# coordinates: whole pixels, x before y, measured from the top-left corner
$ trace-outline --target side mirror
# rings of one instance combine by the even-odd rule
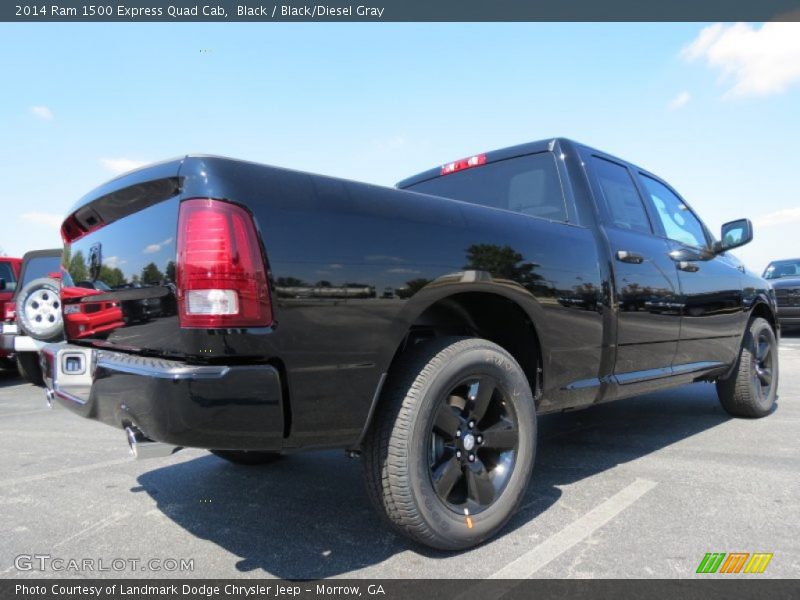
[[[4,278],[0,278],[0,291],[5,291],[7,286],[6,280]]]
[[[721,240],[714,243],[714,252],[718,254],[744,245],[753,240],[753,227],[750,219],[740,219],[723,224],[721,228]]]

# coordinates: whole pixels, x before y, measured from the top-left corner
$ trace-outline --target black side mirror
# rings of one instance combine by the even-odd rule
[[[740,219],[723,224],[721,228],[721,240],[714,243],[714,252],[718,254],[744,245],[753,240],[753,227],[750,219]]]
[[[4,278],[0,278],[0,291],[2,291],[6,290],[6,288],[7,284],[5,279]]]

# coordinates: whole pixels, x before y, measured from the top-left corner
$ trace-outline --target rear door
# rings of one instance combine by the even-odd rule
[[[679,195],[663,181],[648,173],[638,171],[637,176],[647,201],[656,217],[656,227],[669,245],[680,284],[682,311],[680,338],[674,362],[674,371],[691,370],[700,363],[731,363],[736,356],[745,318],[742,287],[742,265],[736,258],[728,254],[714,255],[710,249],[712,240],[703,223]]]
[[[593,152],[583,159],[590,169],[592,186],[601,214],[604,232],[609,242],[614,283],[615,307],[618,315],[616,359],[614,373],[619,383],[623,385],[669,375],[673,357],[677,348],[680,325],[679,287],[674,263],[669,256],[669,246],[666,240],[658,235],[635,182],[633,173],[628,166],[609,157]]]

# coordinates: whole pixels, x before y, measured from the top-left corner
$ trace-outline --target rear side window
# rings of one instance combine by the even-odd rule
[[[647,233],[653,232],[641,198],[631,175],[627,168],[616,163],[594,156],[593,165],[613,225],[621,229],[632,230]]]
[[[567,212],[555,158],[550,151],[504,160],[442,176],[410,186],[406,188],[421,193],[450,198],[490,207],[514,211],[531,216],[560,221],[567,221]]]
[[[4,279],[6,283],[5,291],[13,291],[16,286],[16,280],[13,269],[10,263],[6,262],[0,262],[0,279]]]

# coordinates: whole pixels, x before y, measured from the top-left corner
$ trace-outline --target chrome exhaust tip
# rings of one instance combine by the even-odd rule
[[[132,457],[138,460],[152,458],[161,458],[170,456],[182,449],[182,447],[155,441],[148,438],[136,427],[129,426],[125,428],[126,436],[130,451]]]

